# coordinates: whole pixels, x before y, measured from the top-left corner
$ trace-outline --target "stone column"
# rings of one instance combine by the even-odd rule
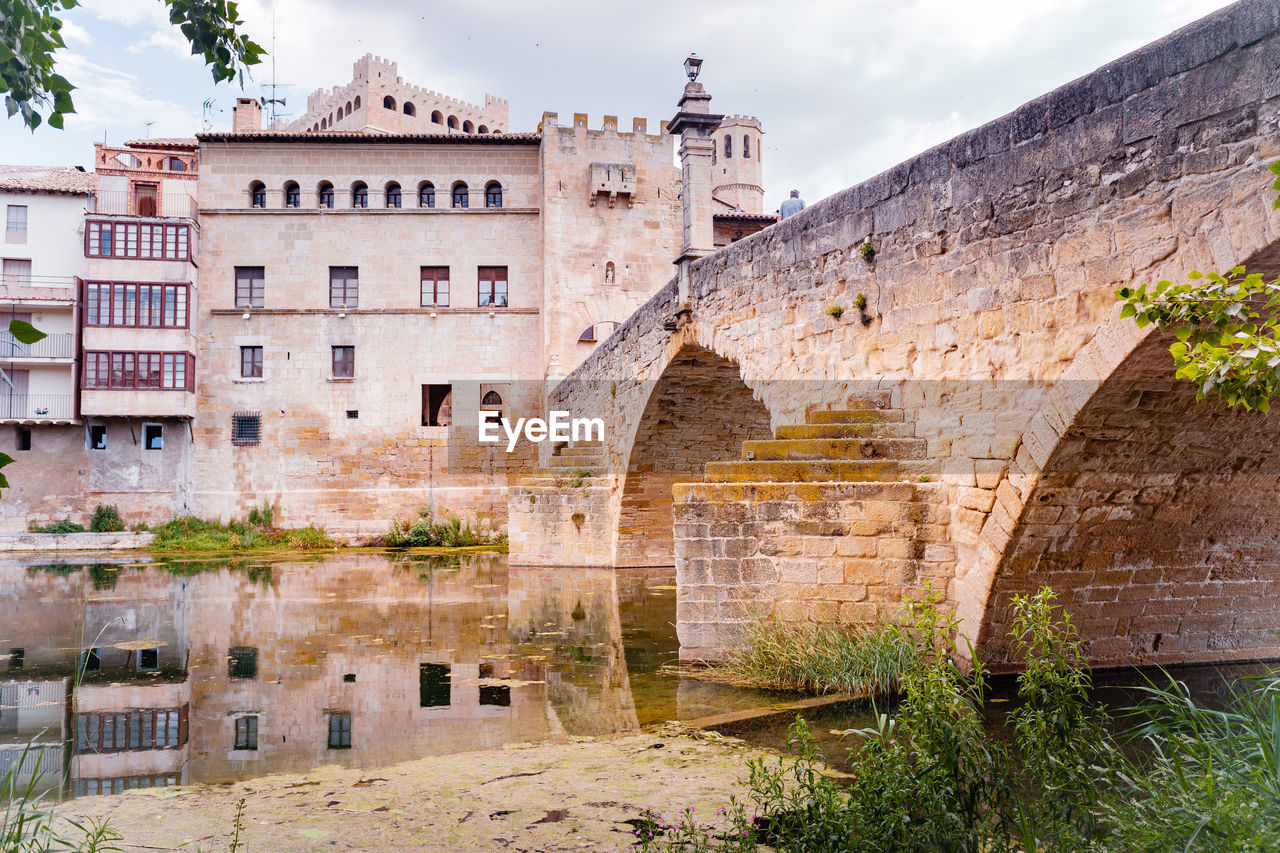
[[[686,86],[676,114],[668,126],[669,131],[682,135],[679,151],[682,168],[683,233],[681,255],[674,261],[679,267],[679,312],[687,312],[689,296],[689,263],[714,251],[712,195],[712,155],[715,144],[712,135],[724,116],[711,113],[709,106],[711,97],[700,83],[691,80]]]

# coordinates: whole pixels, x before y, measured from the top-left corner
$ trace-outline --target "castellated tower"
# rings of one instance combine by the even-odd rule
[[[716,205],[716,212],[737,212],[755,214],[763,213],[764,197],[762,163],[762,140],[763,132],[760,121],[753,116],[733,115],[725,117],[713,135],[716,144],[713,162],[713,199],[721,204]]]

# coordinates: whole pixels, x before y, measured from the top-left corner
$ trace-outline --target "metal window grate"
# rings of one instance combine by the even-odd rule
[[[232,444],[238,446],[259,445],[261,438],[261,416],[259,412],[235,412],[232,417]]]
[[[257,649],[252,647],[231,647],[228,652],[229,674],[230,679],[255,679],[257,675]]]

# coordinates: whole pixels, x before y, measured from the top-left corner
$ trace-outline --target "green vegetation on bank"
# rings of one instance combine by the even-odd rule
[[[156,535],[151,548],[162,551],[212,551],[289,550],[307,550],[330,549],[338,547],[339,543],[330,538],[324,530],[314,526],[292,529],[279,529],[260,522],[232,521],[225,524],[215,521],[208,521],[185,515],[151,529]]]
[[[1229,711],[1198,706],[1180,683],[1146,688],[1147,702],[1130,712],[1139,749],[1111,735],[1107,712],[1090,698],[1091,677],[1076,630],[1047,588],[1028,598],[1015,598],[1012,649],[1026,664],[1018,683],[1020,704],[1009,716],[1003,732],[993,735],[982,724],[986,674],[980,664],[967,674],[952,658],[958,623],[939,612],[940,597],[929,594],[922,603],[910,604],[901,631],[915,649],[899,679],[904,696],[895,716],[881,714],[875,727],[850,733],[849,776],[829,771],[802,719],[792,730],[793,756],[749,761],[749,792],[744,800],[732,798],[710,823],[700,823],[689,808],[673,820],[646,810],[636,832],[641,851],[806,851],[955,851],[961,853],[1172,851],[1277,851],[1280,843],[1280,671],[1229,697]]]
[[[747,624],[741,643],[731,648],[723,661],[709,668],[706,674],[713,678],[744,685],[814,692],[886,693],[897,690],[902,674],[914,658],[915,648],[898,626],[883,622],[860,626],[828,623],[791,623],[757,620]]]
[[[434,519],[431,510],[421,507],[418,519],[393,521],[391,528],[384,538],[386,546],[396,548],[443,547],[451,548],[483,546],[501,546],[506,544],[506,536],[482,523],[474,527],[468,522],[452,515],[439,521]]]

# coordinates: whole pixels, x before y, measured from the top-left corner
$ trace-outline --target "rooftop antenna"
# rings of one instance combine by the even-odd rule
[[[153,125],[157,123],[155,119],[151,121],[145,122],[145,134],[146,138],[150,138],[150,130]]]
[[[277,106],[284,107],[287,99],[279,96],[279,89],[292,87],[292,84],[282,84],[276,82],[276,11],[273,6],[272,13],[271,66],[271,82],[266,86],[270,91],[270,97],[262,99],[263,105],[270,107],[270,119],[269,126],[273,126],[278,118],[289,114],[277,111]]]

